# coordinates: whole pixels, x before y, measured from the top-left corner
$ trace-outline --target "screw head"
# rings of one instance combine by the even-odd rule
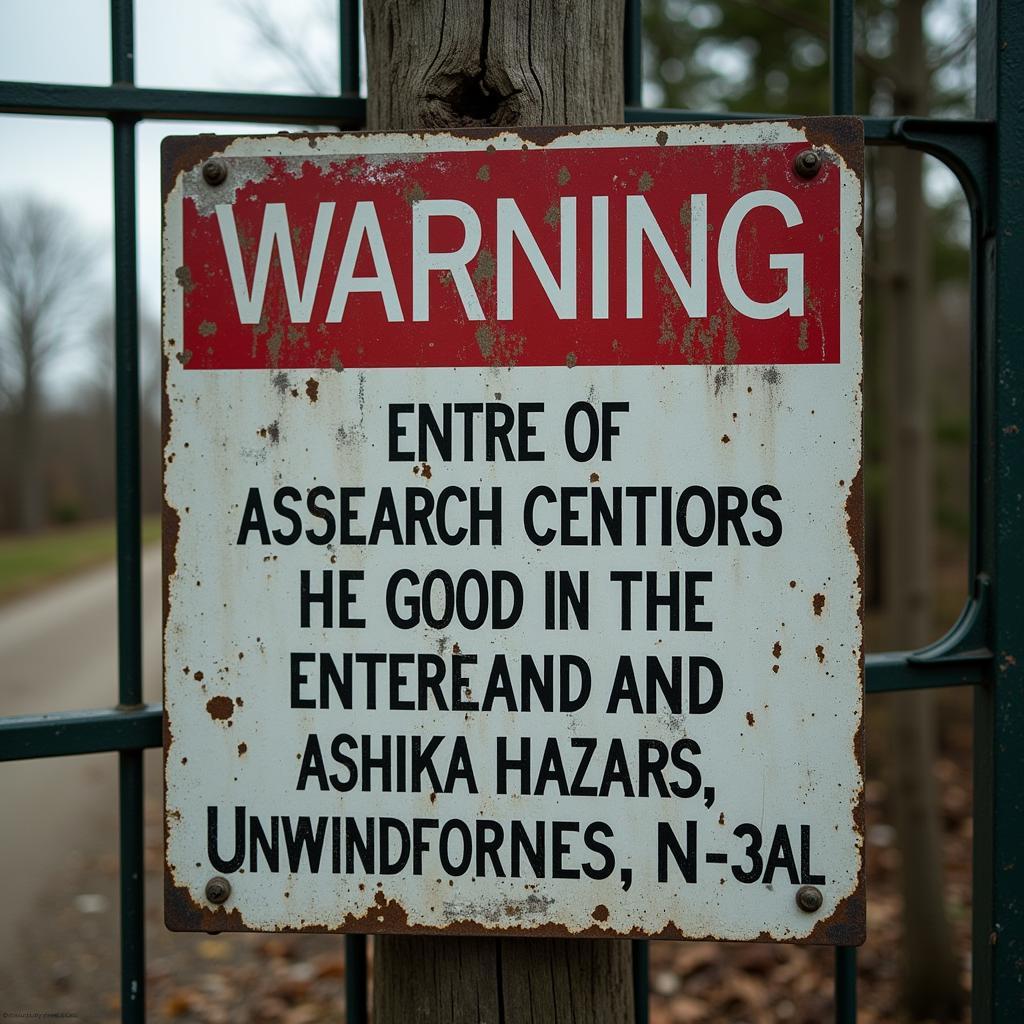
[[[796,902],[799,908],[805,912],[809,913],[813,913],[817,911],[821,908],[823,901],[823,896],[821,892],[817,887],[809,885],[804,885],[797,890],[796,897]]]
[[[208,901],[214,904],[222,904],[227,901],[231,893],[231,886],[228,880],[221,876],[215,876],[206,883],[205,890],[205,894]]]
[[[820,171],[822,164],[822,160],[819,154],[813,149],[808,149],[799,153],[794,162],[794,170],[797,175],[806,179],[810,179],[816,176]]]
[[[215,187],[221,185],[226,181],[228,174],[228,167],[224,160],[217,158],[212,158],[204,163],[202,170],[203,178],[208,185]]]

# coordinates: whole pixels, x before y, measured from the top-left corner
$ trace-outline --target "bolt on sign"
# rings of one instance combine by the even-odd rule
[[[862,136],[853,118],[787,122],[443,134],[380,134],[168,139],[164,151],[166,918],[171,928],[760,939],[851,944],[863,939],[861,708],[861,418]]]

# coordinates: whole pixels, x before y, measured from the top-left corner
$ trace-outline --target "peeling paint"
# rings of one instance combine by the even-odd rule
[[[218,721],[225,721],[231,718],[235,708],[234,702],[228,697],[220,695],[209,699],[206,704],[206,709],[211,718]],[[201,679],[201,672],[196,676]]]
[[[407,203],[435,194],[426,169],[439,144],[459,152],[507,154],[549,150],[545,204],[555,187],[577,186],[580,178],[571,159],[573,149],[614,138],[617,143],[649,148],[652,170],[637,161],[624,177],[655,201],[668,179],[656,158],[670,159],[674,147],[723,144],[731,130],[747,140],[732,169],[746,173],[759,145],[803,145],[812,135],[824,146],[833,148],[828,172],[852,181],[860,168],[858,142],[813,122],[739,125],[632,126],[627,133],[608,129],[495,131],[480,133],[428,133],[223,139],[216,137],[171,141],[165,148],[164,195],[170,195],[164,283],[168,314],[164,346],[164,566],[165,663],[168,668],[168,714],[164,727],[169,770],[183,774],[168,788],[166,910],[169,926],[194,930],[235,931],[273,927],[297,931],[353,931],[496,935],[740,938],[758,941],[858,942],[863,934],[863,873],[831,875],[825,889],[826,904],[819,920],[791,910],[792,894],[776,883],[777,893],[757,890],[756,900],[766,908],[754,928],[733,915],[734,886],[719,882],[717,869],[711,886],[697,895],[681,885],[654,891],[657,896],[640,898],[641,880],[627,893],[616,878],[574,889],[573,900],[566,902],[567,886],[546,878],[534,879],[525,886],[490,877],[427,879],[411,887],[405,878],[387,879],[387,890],[376,878],[312,877],[300,871],[286,879],[232,872],[232,897],[225,906],[213,906],[204,901],[202,885],[211,872],[204,853],[205,821],[196,820],[188,802],[197,779],[225,778],[227,799],[248,802],[253,791],[251,779],[271,768],[267,723],[274,721],[264,689],[254,683],[277,672],[275,640],[245,618],[249,607],[263,601],[278,588],[276,553],[249,551],[260,572],[217,572],[197,561],[197,536],[213,522],[203,496],[185,485],[197,465],[227,491],[228,479],[254,480],[267,489],[295,482],[303,492],[336,476],[359,486],[368,486],[364,454],[370,444],[382,444],[378,423],[387,394],[373,368],[363,371],[365,339],[345,324],[346,332],[335,334],[295,325],[283,330],[270,317],[251,327],[252,352],[275,369],[261,372],[258,417],[231,383],[221,387],[214,400],[200,389],[201,374],[219,371],[197,369],[210,354],[196,341],[217,336],[218,347],[228,327],[218,317],[192,320],[191,333],[185,331],[181,311],[188,296],[195,296],[199,263],[184,260],[173,232],[180,223],[171,207],[187,193],[200,218],[210,218],[214,201],[232,201],[254,183],[268,182],[273,173],[309,180],[334,165],[341,184],[359,181],[362,187],[401,174]],[[794,481],[795,466],[812,466],[810,455],[825,446],[818,436],[847,440],[845,413],[816,403],[818,412],[812,428],[797,436],[790,424],[809,413],[795,399],[802,380],[800,367],[786,365],[785,353],[780,353],[780,366],[743,365],[749,338],[735,321],[721,315],[699,322],[686,316],[665,277],[648,298],[665,304],[649,324],[664,351],[665,365],[649,377],[643,412],[663,424],[665,439],[651,457],[681,468],[696,465],[693,454],[698,448],[710,461],[709,479],[729,484],[738,473],[785,478],[787,509],[802,492]],[[863,744],[859,703],[850,699],[856,674],[862,671],[862,644],[841,647],[829,638],[848,635],[842,631],[861,613],[862,497],[859,458],[839,459],[822,487],[816,523],[839,511],[838,523],[849,532],[849,549],[841,541],[831,556],[843,568],[828,581],[829,615],[824,615],[824,593],[812,599],[813,618],[806,615],[807,590],[827,579],[824,571],[809,563],[798,543],[773,563],[770,589],[788,626],[773,646],[773,672],[777,674],[784,640],[787,652],[787,671],[776,679],[763,671],[763,657],[772,633],[760,633],[751,646],[750,678],[732,666],[727,677],[731,700],[752,699],[749,703],[730,703],[727,719],[732,736],[744,720],[749,731],[728,756],[739,766],[758,742],[804,752],[821,725],[821,706],[809,695],[806,720],[793,713],[794,679],[812,663],[808,652],[813,647],[819,664],[825,661],[825,644],[829,647],[828,699],[836,700],[846,723],[855,726],[850,746],[833,752],[829,770],[840,774],[850,796],[850,820],[836,817],[839,827],[863,841],[863,810],[857,799]],[[491,394],[513,404],[541,393],[546,373],[567,396],[569,386],[592,402],[628,391],[637,376],[628,362],[636,342],[632,332],[606,342],[606,377],[596,370],[585,339],[567,329],[554,366],[529,378],[530,341],[514,322],[497,321],[489,308],[487,320],[467,326],[465,338],[468,359],[485,363],[476,372],[472,401]],[[746,819],[756,821],[758,808],[744,810],[748,793],[724,785],[719,738],[707,747],[707,778],[719,787],[719,802],[728,796],[729,827],[720,806],[705,808],[672,802],[674,818],[696,815],[721,831],[701,832],[731,843],[730,830]],[[448,460],[418,460],[401,468],[402,479],[422,490],[436,469],[442,475],[428,493],[439,495],[442,483],[463,486],[515,479],[509,466],[484,466],[470,479]],[[808,301],[808,315],[789,329],[781,345],[788,351],[814,353],[819,343],[815,319],[820,312]],[[651,735],[706,738],[707,724],[684,715],[659,715],[650,719]],[[232,162],[230,184],[216,196],[198,180],[202,160],[215,153]],[[588,496],[604,488],[635,483],[635,469],[613,461],[608,467],[589,474]],[[430,789],[416,795],[416,813],[443,817],[463,798]],[[492,250],[483,250],[469,266],[473,283],[484,293],[493,294],[496,267]],[[318,565],[373,565],[364,551],[343,552],[340,547],[317,553]],[[466,735],[486,735],[491,721],[481,712],[456,716]],[[444,637],[416,634],[414,643],[440,643],[439,654],[462,654],[449,629]],[[471,176],[482,184],[501,177],[498,157],[486,157],[493,163],[473,165]],[[215,528],[232,543],[237,535],[241,508],[234,507]],[[523,553],[524,572],[548,565],[554,550]],[[186,649],[183,630],[198,622],[206,632],[206,644]],[[446,287],[437,276],[432,301],[459,301],[450,274]],[[225,658],[231,656],[231,692],[238,696],[210,696],[200,690],[224,687]],[[499,817],[503,812],[495,794],[481,797],[481,816]],[[587,470],[577,464],[558,484],[581,488]],[[846,601],[846,566],[852,556],[858,573],[852,601]],[[267,906],[284,893],[288,904],[277,923],[267,918]],[[458,386],[437,374],[437,394],[462,399]],[[257,240],[251,231],[239,235],[247,259],[253,257]],[[240,627],[237,637],[224,632],[229,601]],[[478,656],[496,642],[476,634],[469,650]],[[771,715],[744,709],[762,707],[758,693],[773,693]],[[261,154],[273,146],[283,154],[275,171]],[[651,636],[651,651],[667,649],[671,636]],[[302,754],[288,747],[286,772],[293,772]],[[857,324],[853,318],[846,322],[844,338],[857,342]],[[550,228],[559,228],[557,203],[545,218]],[[724,562],[716,567],[716,588],[729,576]],[[600,646],[597,631],[580,639],[587,648]],[[639,841],[627,830],[625,862]],[[294,224],[291,231],[297,248],[309,243]],[[803,527],[790,516],[785,526],[797,537]],[[402,163],[416,163],[419,182],[411,179]],[[766,450],[793,453],[774,464]],[[233,485],[231,503],[244,500],[245,490]],[[797,580],[802,580],[793,610],[784,589],[797,592]],[[182,664],[205,666],[207,680],[200,669],[183,675]],[[417,550],[409,547],[402,556],[416,566]],[[308,359],[309,378],[292,363]],[[543,245],[558,244],[556,234],[544,233]],[[691,418],[684,423],[677,416],[682,404]],[[775,552],[744,550],[769,560]],[[595,551],[581,565],[600,564]],[[709,602],[708,613],[718,618],[723,612]],[[669,560],[679,554],[668,549],[658,553]],[[680,208],[680,229],[690,223]],[[545,480],[544,467],[538,467],[536,482]],[[222,635],[228,653],[215,647]],[[191,699],[191,718],[185,713],[185,699]],[[310,721],[323,722],[327,716],[309,715]],[[343,373],[346,362],[359,374]],[[236,425],[245,442],[235,443]],[[709,225],[712,248],[717,229]],[[557,365],[563,358],[571,376]],[[823,378],[836,369],[825,364]],[[245,647],[244,672],[241,658],[240,645]],[[383,802],[390,809],[395,801],[388,797]],[[676,215],[674,204],[671,214],[674,231]],[[214,798],[229,813],[230,805]],[[244,601],[231,600],[241,591]],[[858,379],[855,401],[860,402]]]

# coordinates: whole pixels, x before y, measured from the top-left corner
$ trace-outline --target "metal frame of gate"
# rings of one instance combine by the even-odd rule
[[[977,120],[863,117],[868,145],[900,145],[932,154],[953,170],[964,190],[971,214],[971,524],[968,598],[957,622],[943,639],[923,650],[867,656],[867,693],[950,686],[974,688],[973,1020],[978,1024],[1024,1020],[1024,864],[1017,866],[1024,832],[1024,466],[1024,154],[1024,14],[1013,0],[977,0]],[[359,10],[357,0],[340,0],[340,87],[338,96],[315,97],[138,88],[134,83],[133,0],[111,0],[111,85],[86,86],[0,81],[0,113],[106,118],[113,127],[119,682],[117,707],[0,719],[0,761],[118,751],[120,828],[121,1015],[125,1023],[145,1020],[143,845],[143,750],[162,745],[162,708],[142,703],[139,405],[138,390],[135,125],[142,120],[192,120],[363,127],[366,102],[359,97]],[[627,122],[708,120],[711,115],[642,107],[640,0],[626,0],[624,71]],[[830,41],[832,113],[853,114],[853,0],[832,0]],[[347,1016],[352,1023],[366,1020],[366,938],[345,937]],[[856,1021],[856,950],[835,949],[835,1020],[842,1024]],[[648,999],[646,941],[633,942],[637,1021],[646,1024]]]

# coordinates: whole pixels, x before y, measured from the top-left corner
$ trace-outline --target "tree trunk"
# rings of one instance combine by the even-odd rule
[[[30,357],[23,360],[21,389],[15,420],[15,463],[17,475],[17,495],[18,527],[21,532],[32,533],[41,529],[45,521],[45,505],[41,467],[41,453],[39,449],[40,409],[39,383],[34,360]]]
[[[895,216],[891,243],[894,261],[890,277],[891,307],[888,311],[889,467],[886,592],[892,639],[897,646],[919,647],[932,640],[932,557],[933,477],[930,405],[930,341],[927,330],[929,278],[928,217],[923,192],[921,153],[898,149],[891,158]],[[963,997],[944,902],[941,837],[934,769],[936,748],[934,694],[924,689],[895,696],[890,702],[893,803],[901,853],[904,909],[903,971],[904,1003],[913,1020],[959,1020]],[[897,69],[900,88],[896,101],[897,113],[921,113],[927,108],[927,69],[923,43],[923,0],[903,0],[898,7]]]
[[[365,0],[364,9],[368,75],[368,125],[372,130],[617,123],[623,118],[622,45],[624,17],[623,0],[589,0],[568,4],[553,0],[507,0],[499,4],[476,0]],[[624,1024],[633,1017],[630,946],[626,941],[381,936],[374,941],[374,1024],[464,1024],[575,1021],[591,1024]]]

